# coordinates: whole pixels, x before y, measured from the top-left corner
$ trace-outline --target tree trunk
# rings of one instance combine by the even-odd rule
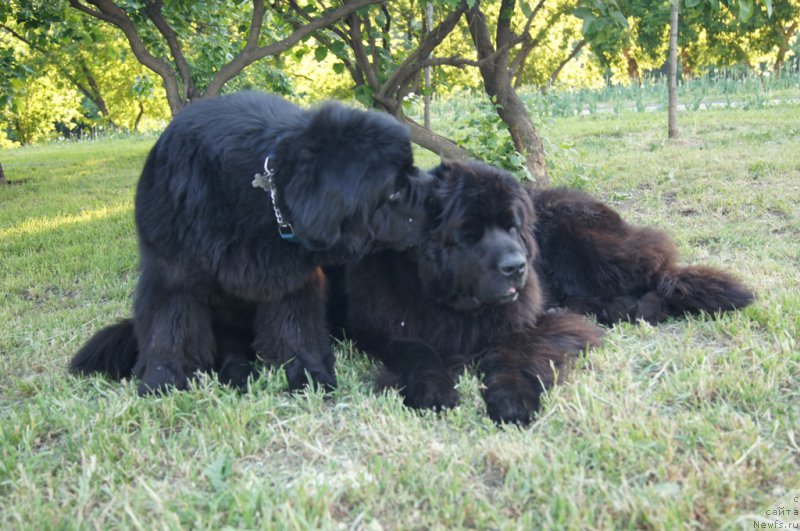
[[[638,63],[635,58],[631,55],[629,47],[625,47],[622,51],[627,63],[627,74],[630,82],[634,83],[639,86],[641,86],[641,78]]]
[[[668,80],[668,137],[675,140],[679,135],[677,120],[677,58],[679,7],[680,0],[672,0],[670,23],[669,57],[668,62],[669,69]]]
[[[798,28],[798,23],[796,20],[793,24],[785,28],[781,28],[781,38],[775,63],[773,66],[773,74],[776,79],[780,77],[782,67],[785,61],[787,50],[794,34]]]
[[[534,181],[537,188],[547,188],[549,184],[549,176],[547,172],[543,144],[530,117],[527,109],[510,83],[510,78],[506,77],[504,81],[495,93],[488,93],[497,98],[497,113],[507,126],[516,150],[525,157],[527,167]]]
[[[80,85],[81,92],[86,96],[97,106],[98,110],[103,117],[107,119],[109,118],[109,111],[99,86],[89,67],[81,60],[79,65],[84,78],[89,86],[89,90],[83,89]]]
[[[145,111],[145,109],[144,105],[142,101],[138,101],[139,110],[135,119],[134,126],[133,124],[133,129],[134,131],[138,131],[138,127]]]
[[[3,185],[8,183],[8,181],[7,181],[3,170],[2,163],[0,163],[0,185]]]
[[[525,157],[527,168],[537,188],[545,188],[549,186],[549,178],[546,167],[543,144],[526,108],[513,87],[509,65],[509,52],[513,38],[510,27],[510,19],[513,12],[515,1],[504,0],[500,8],[498,23],[496,49],[492,42],[485,14],[481,11],[479,1],[467,13],[467,19],[471,36],[480,61],[479,70],[482,76],[487,94],[495,101],[497,113],[507,126],[516,150]]]
[[[425,89],[424,100],[424,128],[431,130],[431,92],[432,88],[431,81],[431,66],[426,66],[424,70]],[[433,8],[433,3],[429,0],[426,6],[426,18],[425,31],[426,35],[429,34],[433,25],[433,17],[434,13]]]

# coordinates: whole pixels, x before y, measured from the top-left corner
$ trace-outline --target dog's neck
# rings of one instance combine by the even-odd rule
[[[275,171],[269,167],[269,163],[272,153],[265,158],[264,167],[264,174],[256,173],[251,184],[255,188],[261,188],[270,194],[271,199],[280,237],[284,240],[299,244],[300,240],[296,235],[290,222],[285,218],[280,209],[277,202],[278,191],[274,179]]]

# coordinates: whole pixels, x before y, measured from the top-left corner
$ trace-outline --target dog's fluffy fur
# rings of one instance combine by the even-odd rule
[[[541,250],[537,264],[549,305],[558,305],[581,313],[592,314],[603,324],[642,320],[654,324],[669,318],[702,312],[717,313],[745,307],[755,299],[752,291],[728,273],[706,266],[685,266],[677,264],[678,254],[672,239],[663,231],[629,225],[610,207],[582,192],[561,188],[530,192],[538,218],[535,228],[535,236]]]
[[[484,395],[490,417],[499,422],[527,423],[538,408],[541,393],[564,376],[571,358],[590,345],[597,345],[602,331],[582,316],[571,312],[545,313],[540,283],[532,264],[538,254],[533,232],[535,216],[530,197],[512,175],[482,164],[448,162],[435,169],[437,187],[429,202],[431,224],[425,242],[406,252],[384,251],[346,269],[348,313],[347,331],[357,344],[384,364],[380,385],[398,387],[407,405],[417,408],[450,408],[459,402],[454,378],[467,364],[477,364],[483,375]]]
[[[305,385],[307,373],[314,383],[327,387],[335,385],[334,362],[325,317],[325,278],[320,265],[352,262],[379,248],[404,248],[420,242],[426,177],[414,167],[407,129],[386,114],[358,111],[333,102],[305,111],[278,97],[257,93],[243,93],[194,103],[179,113],[152,148],[139,181],[135,206],[141,261],[141,274],[135,296],[134,317],[100,331],[73,358],[70,367],[73,373],[102,372],[117,378],[132,374],[140,378],[140,393],[184,387],[196,372],[218,370],[221,381],[242,386],[250,374],[255,353],[285,367],[291,389]],[[263,173],[267,156],[277,191],[277,205],[293,227],[299,242],[281,240],[270,194],[252,185],[255,173]]]
[[[541,392],[562,378],[572,358],[587,346],[599,344],[601,331],[579,314],[594,314],[602,324],[641,319],[654,323],[688,313],[729,311],[752,303],[754,296],[747,287],[727,273],[705,266],[678,266],[676,249],[671,239],[661,231],[631,226],[610,208],[582,192],[560,189],[537,191],[522,188],[510,174],[483,164],[449,162],[434,170],[437,185],[429,203],[429,235],[423,244],[405,252],[385,251],[347,268],[345,279],[348,308],[347,332],[364,350],[385,364],[378,385],[396,387],[410,407],[440,409],[454,406],[458,401],[453,376],[467,364],[476,363],[483,376],[484,396],[489,414],[495,421],[527,423],[538,408]]]

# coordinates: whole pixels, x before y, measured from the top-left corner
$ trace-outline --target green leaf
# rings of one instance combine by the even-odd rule
[[[520,8],[522,12],[525,17],[530,17],[531,13],[532,15],[532,10],[528,2],[524,1],[520,2]]]
[[[754,5],[753,0],[739,0],[739,6],[738,17],[741,22],[747,22],[752,16],[754,12]]]
[[[593,35],[593,30],[596,20],[595,18],[588,18],[583,20],[582,31],[585,37],[589,37]]]
[[[339,55],[343,53],[345,49],[345,43],[341,41],[333,41],[331,44],[331,51],[336,54]]]
[[[767,13],[769,18],[771,18],[773,11],[773,7],[772,0],[764,0],[764,2],[767,8]]]
[[[579,7],[574,10],[573,13],[574,16],[581,19],[596,18],[591,8],[587,7]]]
[[[333,65],[333,69],[336,74],[341,74],[345,71],[345,67],[344,63],[338,62]]]
[[[368,86],[364,85],[356,86],[355,92],[355,96],[357,100],[365,106],[369,108],[373,107],[373,98],[374,92],[372,88]]]
[[[703,0],[685,0],[685,4],[686,8],[691,9],[692,9],[698,6],[702,1]]]
[[[629,26],[627,19],[621,11],[616,10],[612,10],[610,13],[611,17],[619,24],[619,26],[627,29]]]
[[[315,49],[315,59],[319,62],[323,61],[327,56],[328,52],[327,48],[323,46],[320,46]]]

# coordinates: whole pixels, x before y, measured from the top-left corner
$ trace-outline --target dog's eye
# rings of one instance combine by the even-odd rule
[[[483,234],[483,229],[481,225],[477,223],[467,223],[462,225],[460,229],[460,235],[463,240],[467,242],[473,243],[478,242],[481,238]]]
[[[519,232],[520,224],[519,220],[514,214],[510,214],[501,218],[499,225],[505,230],[510,233],[515,234]]]

